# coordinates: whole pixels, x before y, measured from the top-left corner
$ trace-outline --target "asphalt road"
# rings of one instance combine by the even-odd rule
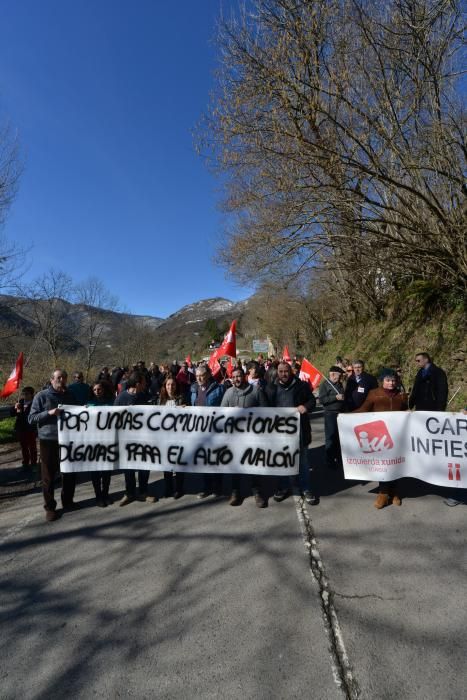
[[[0,699],[99,698],[287,698],[450,699],[466,697],[467,677],[466,571],[465,538],[467,507],[447,508],[435,488],[408,481],[402,507],[372,508],[374,484],[347,483],[320,468],[313,475],[322,495],[320,506],[310,508],[297,497],[261,510],[248,497],[239,508],[228,507],[227,500],[196,500],[196,480],[188,484],[191,493],[179,500],[162,499],[156,504],[135,502],[125,507],[95,508],[90,482],[79,485],[76,497],[83,507],[53,523],[45,523],[40,493],[23,494],[0,505],[1,584]],[[322,463],[322,422],[313,420],[312,463]],[[154,491],[162,496],[161,474],[151,474]],[[123,477],[113,477],[111,491],[120,496]]]

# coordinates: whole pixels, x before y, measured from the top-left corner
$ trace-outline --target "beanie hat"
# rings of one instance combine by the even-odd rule
[[[394,370],[389,368],[383,368],[379,376],[379,379],[382,380],[385,378],[396,378],[396,374]]]
[[[329,372],[337,372],[341,374],[344,373],[344,370],[340,367],[336,365],[334,365],[330,367]]]

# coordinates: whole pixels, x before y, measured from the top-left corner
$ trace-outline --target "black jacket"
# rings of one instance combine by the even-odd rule
[[[336,392],[344,395],[344,388],[341,382],[332,385],[327,381],[323,379],[319,388],[319,400],[324,409],[325,413],[338,413],[344,410],[344,400],[336,400]]]
[[[415,408],[416,410],[437,411],[446,411],[448,395],[448,385],[446,373],[438,366],[431,364],[428,373],[424,377],[422,369],[418,370],[409,399],[409,408]]]
[[[148,403],[149,395],[145,392],[130,393],[128,390],[124,390],[115,398],[113,406],[145,405],[149,404]]]
[[[378,387],[377,379],[369,373],[363,372],[359,383],[353,376],[349,378],[346,385],[344,395],[345,399],[344,402],[346,411],[352,411],[360,407],[363,403],[367,396],[369,391]]]
[[[282,390],[291,392],[290,401],[286,403],[280,400],[280,392],[278,393],[279,381],[267,384],[265,391],[268,402],[271,407],[287,406],[295,406],[303,405],[307,408],[307,413],[301,414],[300,419],[301,434],[300,439],[302,446],[307,446],[311,441],[311,430],[309,418],[309,414],[313,411],[316,405],[316,400],[308,383],[301,380],[294,376],[288,385],[280,385]]]
[[[28,419],[32,404],[32,401],[24,401],[24,399],[20,399],[19,403],[19,407],[18,411],[14,406],[10,410],[10,415],[16,417],[15,426],[15,431],[19,434],[26,432],[30,432],[37,433],[37,429],[35,425],[31,425]]]

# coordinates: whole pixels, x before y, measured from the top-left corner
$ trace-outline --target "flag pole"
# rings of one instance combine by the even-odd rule
[[[448,400],[447,406],[451,405],[450,404],[457,395],[459,392],[461,388],[461,386],[460,385],[453,395],[449,401]]]
[[[337,395],[341,393],[334,387],[334,386],[330,380],[323,374],[321,375],[325,380],[334,390],[336,394]]]

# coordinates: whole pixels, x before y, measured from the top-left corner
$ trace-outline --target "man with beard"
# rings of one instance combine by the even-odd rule
[[[249,384],[246,380],[244,371],[240,367],[233,370],[231,379],[232,385],[226,392],[222,399],[221,406],[226,407],[239,407],[244,409],[261,406],[266,407],[267,401],[261,388],[258,384]],[[252,488],[257,507],[264,508],[267,504],[261,488],[263,478],[255,474],[252,479]],[[230,502],[230,506],[239,506],[242,502],[240,494],[241,478],[241,474],[232,474],[232,492]]]
[[[191,406],[204,406],[209,407],[216,406],[220,406],[224,391],[222,386],[214,379],[208,366],[201,363],[196,369],[196,381],[191,385],[190,390]],[[219,498],[222,494],[222,474],[204,474],[204,482],[202,491],[198,494],[198,498],[203,499],[211,495]]]
[[[283,361],[278,364],[276,380],[266,386],[266,395],[269,405],[275,407],[295,407],[300,414],[300,459],[298,480],[300,490],[308,504],[316,506],[319,502],[319,497],[312,493],[308,460],[308,446],[311,441],[311,429],[309,421],[309,415],[316,406],[316,401],[309,385],[292,374],[291,366],[287,362]],[[289,482],[289,477],[280,477],[279,487],[274,496],[274,500],[278,502],[282,501],[292,494]]]

